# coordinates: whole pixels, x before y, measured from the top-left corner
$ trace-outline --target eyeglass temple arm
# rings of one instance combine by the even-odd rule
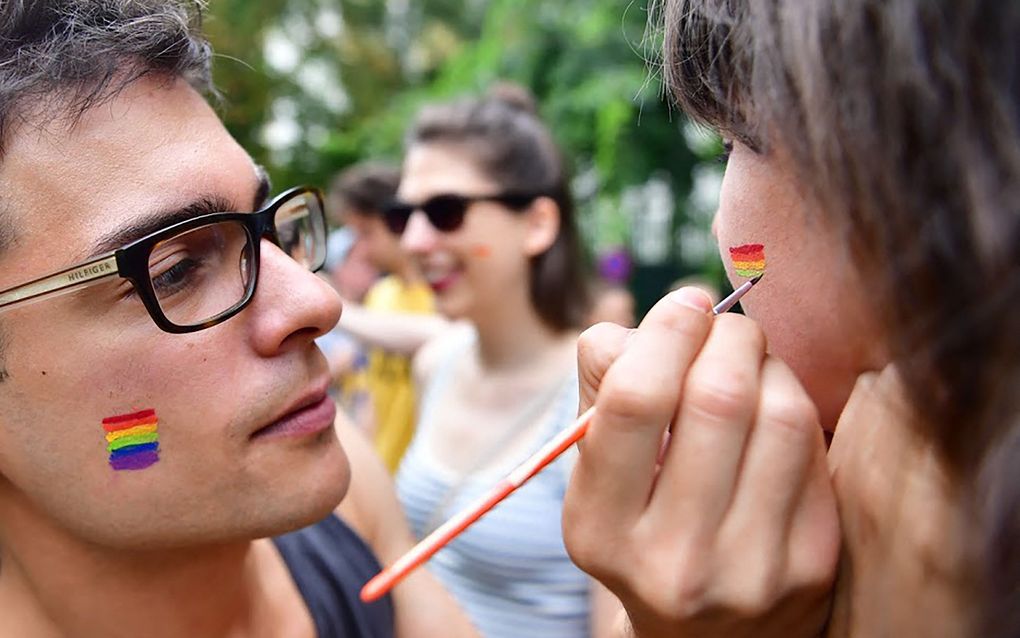
[[[0,292],[0,313],[15,304],[28,303],[72,292],[86,285],[90,285],[108,277],[119,274],[115,253],[109,253],[89,261]]]

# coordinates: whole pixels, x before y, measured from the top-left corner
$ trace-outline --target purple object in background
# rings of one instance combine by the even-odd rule
[[[598,258],[598,272],[601,278],[608,282],[619,284],[625,284],[629,278],[632,270],[632,262],[628,251],[622,247],[617,247],[601,254]]]

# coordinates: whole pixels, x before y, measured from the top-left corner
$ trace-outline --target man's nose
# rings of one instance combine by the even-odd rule
[[[316,338],[330,331],[338,322],[341,311],[340,297],[330,284],[296,261],[270,241],[266,240],[260,244],[260,266],[258,286],[251,304],[246,310],[255,349],[264,356],[272,356],[288,349],[305,346]]]

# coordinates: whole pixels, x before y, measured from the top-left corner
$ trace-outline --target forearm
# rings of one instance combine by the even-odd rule
[[[437,315],[390,312],[371,310],[359,305],[347,302],[344,307],[339,325],[365,344],[399,354],[412,355],[425,343],[447,329],[451,322]]]

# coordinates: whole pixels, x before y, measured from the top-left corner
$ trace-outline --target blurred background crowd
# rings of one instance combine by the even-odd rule
[[[662,99],[660,80],[643,61],[656,47],[646,40],[646,5],[602,0],[435,0],[423,3],[406,0],[220,0],[211,4],[204,26],[216,50],[215,81],[224,98],[220,111],[230,131],[268,170],[276,185],[310,182],[325,187],[344,168],[366,160],[399,165],[406,128],[423,104],[484,92],[497,81],[513,81],[533,93],[540,114],[568,159],[581,234],[593,275],[633,291],[638,316],[679,278],[696,275],[715,285],[726,286],[709,227],[722,174],[720,140],[691,125]]]

